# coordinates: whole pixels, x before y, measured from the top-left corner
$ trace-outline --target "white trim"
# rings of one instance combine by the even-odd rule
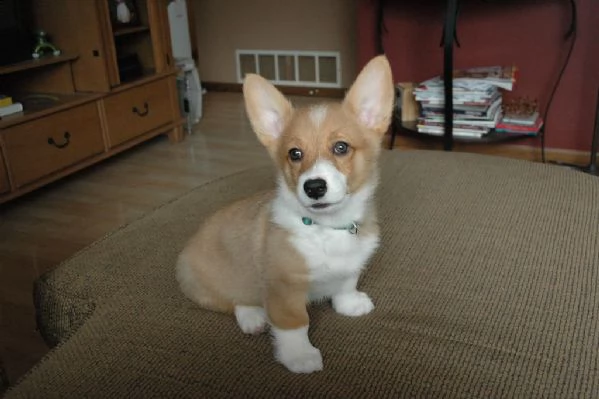
[[[275,66],[275,79],[270,81],[274,84],[287,86],[310,87],[337,88],[341,88],[341,78],[340,53],[335,51],[299,51],[277,50],[241,50],[237,49],[235,54],[236,64],[237,79],[239,83],[243,83],[243,78],[241,70],[240,56],[245,55],[253,55],[255,61],[256,73],[260,74],[259,59],[259,55],[272,55],[275,59],[274,68]],[[319,74],[320,70],[320,57],[325,57],[334,58],[336,63],[336,82],[320,82],[320,78]],[[301,81],[299,77],[299,56],[314,57],[315,73],[315,81]],[[295,80],[286,80],[280,79],[278,56],[286,56],[294,58],[294,64]]]

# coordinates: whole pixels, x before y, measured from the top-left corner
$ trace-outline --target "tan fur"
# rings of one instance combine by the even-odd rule
[[[303,265],[284,259],[279,259],[279,248],[293,260],[294,250],[286,240],[284,231],[269,221],[269,203],[273,196],[274,192],[264,192],[234,203],[218,211],[205,221],[198,233],[192,237],[180,256],[179,261],[187,264],[193,271],[192,279],[186,280],[185,293],[201,305],[210,309],[231,312],[235,304],[251,306],[262,306],[264,299],[265,279],[288,285],[297,284],[304,286],[307,282]],[[267,237],[281,237],[273,240],[267,240]],[[290,276],[301,276],[294,280]],[[284,265],[284,270],[279,269]]]
[[[232,312],[236,305],[265,307],[269,320],[275,326],[282,329],[294,329],[308,324],[306,305],[310,277],[306,262],[290,243],[288,232],[271,221],[270,205],[275,192],[266,192],[237,202],[217,212],[206,221],[182,252],[177,269],[178,279],[185,294],[203,307],[219,311]],[[309,116],[310,108],[294,109],[281,93],[265,80],[257,75],[248,75],[244,83],[244,93],[248,115],[257,136],[267,149],[291,190],[295,190],[299,176],[319,158],[328,160],[347,176],[350,192],[355,192],[376,174],[376,163],[380,150],[380,142],[389,122],[393,100],[393,88],[388,62],[382,56],[372,60],[362,72],[342,104],[328,104],[324,118],[317,123]],[[387,90],[383,94],[385,108],[368,127],[359,113],[362,91],[366,89],[373,71],[383,72]],[[374,209],[370,209],[363,230],[365,234],[378,232]],[[333,154],[332,149],[336,141],[344,141],[350,144],[349,152],[342,156]],[[296,147],[305,153],[301,162],[289,161],[288,150]],[[264,114],[264,103],[270,112]]]
[[[329,104],[327,108],[327,115],[317,130],[312,121],[308,116],[309,109],[298,109],[293,115],[289,127],[283,134],[278,147],[274,150],[278,166],[283,172],[287,183],[292,190],[296,189],[299,177],[302,173],[311,168],[318,158],[325,159],[331,162],[342,172],[347,176],[350,183],[350,193],[357,191],[373,173],[377,166],[376,160],[380,151],[379,141],[380,137],[368,134],[364,130],[354,119],[349,117],[347,109],[340,104]],[[351,144],[348,154],[342,156],[335,156],[331,150],[337,141],[343,141]],[[295,147],[300,148],[304,153],[304,159],[299,162],[291,162],[288,157],[288,150]]]

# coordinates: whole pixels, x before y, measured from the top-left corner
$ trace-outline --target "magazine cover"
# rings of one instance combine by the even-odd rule
[[[518,68],[514,66],[491,66],[489,67],[479,67],[460,70],[454,70],[453,79],[454,96],[462,94],[476,94],[481,96],[488,95],[492,90],[492,86],[510,91],[514,89],[518,76]],[[438,76],[420,83],[414,91],[416,95],[427,95],[424,93],[443,93],[444,89],[444,83],[442,78]]]
[[[489,67],[484,67],[472,68],[461,70],[455,70],[453,76],[455,81],[473,82],[488,83],[510,91],[512,90],[517,79],[518,69],[514,66],[505,67],[503,66],[493,66]]]

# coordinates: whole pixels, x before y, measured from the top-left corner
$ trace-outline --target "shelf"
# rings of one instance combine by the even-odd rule
[[[491,132],[480,138],[459,137],[454,134],[453,141],[459,143],[467,143],[474,144],[478,143],[482,144],[489,143],[496,143],[514,141],[539,137],[543,132],[542,127],[538,134],[533,135],[531,134],[515,134],[499,133],[492,130]],[[418,132],[417,127],[417,121],[411,121],[407,122],[395,122],[395,131],[391,133],[395,136],[399,134],[408,135],[412,137],[427,138],[432,139],[443,140],[444,136],[428,133]]]
[[[137,76],[131,77],[127,79],[120,78],[120,83],[112,88],[117,91],[118,88],[131,86],[151,80],[156,75],[156,71],[153,69],[144,69],[141,74]]]
[[[116,37],[120,37],[133,34],[146,32],[150,31],[148,26],[133,26],[135,27],[130,27],[118,28],[113,31],[113,35]]]
[[[45,56],[39,59],[33,59],[13,64],[2,66],[0,66],[0,76],[22,71],[32,69],[38,68],[50,65],[64,63],[76,60],[78,57],[77,55],[69,54],[62,54],[58,56],[48,55],[50,56]]]
[[[117,93],[123,91],[128,90],[134,87],[142,85],[150,82],[156,80],[160,79],[166,76],[174,75],[178,73],[178,71],[175,67],[160,73],[156,73],[155,71],[151,70],[145,70],[143,74],[137,78],[129,81],[125,82],[113,87],[111,93]]]
[[[24,112],[0,118],[0,130],[50,114],[81,104],[92,101],[102,97],[103,93],[67,94],[41,93],[28,93],[13,96],[14,100],[23,104]]]

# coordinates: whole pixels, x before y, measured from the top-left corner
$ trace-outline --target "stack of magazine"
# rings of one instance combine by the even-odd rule
[[[511,91],[516,83],[517,67],[492,66],[454,71],[453,80],[453,137],[476,138],[481,138],[495,128],[502,118],[502,96],[501,89]],[[445,109],[444,92],[444,82],[439,76],[420,83],[414,91],[416,101],[420,103],[420,115],[417,126],[419,132],[436,135],[444,135],[444,113]]]
[[[538,105],[537,101],[524,98],[516,98],[504,104],[504,115],[496,127],[496,132],[502,134],[524,134],[534,136],[538,134],[543,126],[543,120],[538,110]]]

